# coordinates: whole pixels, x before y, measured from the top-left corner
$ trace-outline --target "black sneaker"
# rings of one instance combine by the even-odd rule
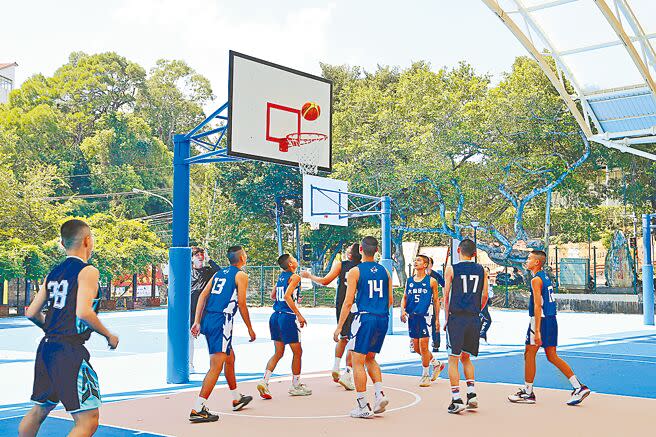
[[[203,406],[200,412],[198,412],[192,409],[191,414],[190,412],[189,418],[190,422],[194,423],[215,422],[219,420],[219,416],[209,411],[206,406]]]
[[[452,401],[448,408],[448,413],[455,414],[456,414],[466,409],[466,407],[461,399],[457,399],[457,400],[452,399]]]
[[[232,410],[235,411],[239,411],[251,402],[253,398],[250,396],[246,396],[242,394],[240,394],[240,399],[238,400],[233,400],[232,405]]]
[[[478,408],[478,402],[476,393],[468,393],[467,396],[467,403],[466,408],[469,409],[474,409]]]
[[[508,400],[513,403],[535,404],[536,400],[535,393],[527,393],[525,388],[522,388],[515,394],[508,396]]]

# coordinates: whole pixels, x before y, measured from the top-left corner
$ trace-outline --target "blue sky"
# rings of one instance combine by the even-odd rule
[[[399,1],[345,0],[321,1],[279,0],[274,1],[164,0],[126,0],[104,1],[61,0],[57,1],[17,1],[3,3],[3,22],[0,28],[0,62],[18,61],[17,81],[21,82],[34,73],[52,74],[57,67],[66,62],[69,52],[81,50],[90,53],[113,50],[150,69],[158,58],[182,59],[211,80],[218,101],[226,97],[228,49],[232,49],[313,73],[319,73],[319,62],[359,65],[372,70],[377,64],[406,66],[417,60],[427,60],[436,68],[466,60],[480,72],[499,74],[510,67],[515,56],[525,54],[524,50],[492,12],[479,0],[413,0]]]

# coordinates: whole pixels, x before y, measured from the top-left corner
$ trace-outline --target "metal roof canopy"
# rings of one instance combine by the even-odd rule
[[[564,101],[588,139],[608,147],[656,161],[656,154],[637,149],[634,145],[656,143],[656,39],[656,17],[653,0],[482,0],[501,20],[536,60]],[[577,95],[571,96],[565,88],[563,77],[571,83]],[[556,72],[547,61],[547,56],[555,60]],[[577,105],[577,99],[581,103],[582,112]]]

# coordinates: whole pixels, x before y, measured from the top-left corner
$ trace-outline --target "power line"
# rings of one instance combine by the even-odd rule
[[[81,177],[100,175],[122,173],[126,171],[124,168],[123,170],[107,171],[91,173],[83,174],[78,174],[62,176],[58,177],[67,179]],[[149,167],[145,166],[139,167],[131,167],[135,170],[155,170],[167,168],[172,169],[172,166],[166,165],[168,166]]]

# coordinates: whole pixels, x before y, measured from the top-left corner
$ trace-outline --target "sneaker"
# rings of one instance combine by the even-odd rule
[[[334,382],[337,383],[339,383],[340,378],[340,374],[338,370],[333,370],[331,374],[332,377]]]
[[[455,414],[459,413],[464,410],[466,409],[466,407],[461,399],[452,399],[452,401],[448,408],[448,413]]]
[[[432,350],[433,353],[435,353],[439,352],[439,349],[437,347],[433,347]]]
[[[338,381],[339,384],[343,386],[345,390],[351,391],[355,390],[355,387],[353,379],[352,373],[348,372],[344,372],[340,377]]]
[[[352,418],[359,418],[366,419],[370,418],[374,416],[374,411],[373,413],[370,406],[368,402],[365,407],[360,407],[359,405],[349,413]]]
[[[422,387],[430,387],[431,385],[432,380],[431,379],[428,375],[423,375],[420,380],[419,386]]]
[[[431,362],[432,372],[431,381],[433,381],[437,380],[440,374],[444,369],[446,365],[442,362],[438,360],[433,359]]]
[[[247,405],[253,400],[252,396],[245,396],[242,394],[240,394],[240,399],[238,400],[233,400],[232,403],[232,410],[235,411],[239,411]]]
[[[204,404],[200,412],[192,409],[189,417],[189,421],[193,423],[197,423],[214,422],[218,421],[219,416],[209,411]]]
[[[270,393],[268,384],[266,381],[262,380],[257,384],[257,389],[262,399],[268,400],[272,399],[272,397]]]
[[[508,400],[513,403],[535,404],[536,400],[535,393],[527,393],[525,388],[521,388],[517,393],[512,395],[508,396]]]
[[[389,401],[387,397],[386,397],[384,393],[379,397],[377,397],[374,406],[374,410],[372,411],[376,414],[380,414],[384,412],[385,412],[386,408],[389,403]]]
[[[306,385],[301,383],[300,385],[290,387],[289,391],[287,392],[292,396],[308,396],[312,394],[312,390],[307,387]]]
[[[467,396],[467,403],[466,408],[469,409],[474,409],[478,408],[478,402],[477,398],[476,393],[468,393]]]
[[[572,406],[578,405],[591,393],[590,389],[585,385],[581,385],[581,387],[572,391],[571,399],[566,404]]]

